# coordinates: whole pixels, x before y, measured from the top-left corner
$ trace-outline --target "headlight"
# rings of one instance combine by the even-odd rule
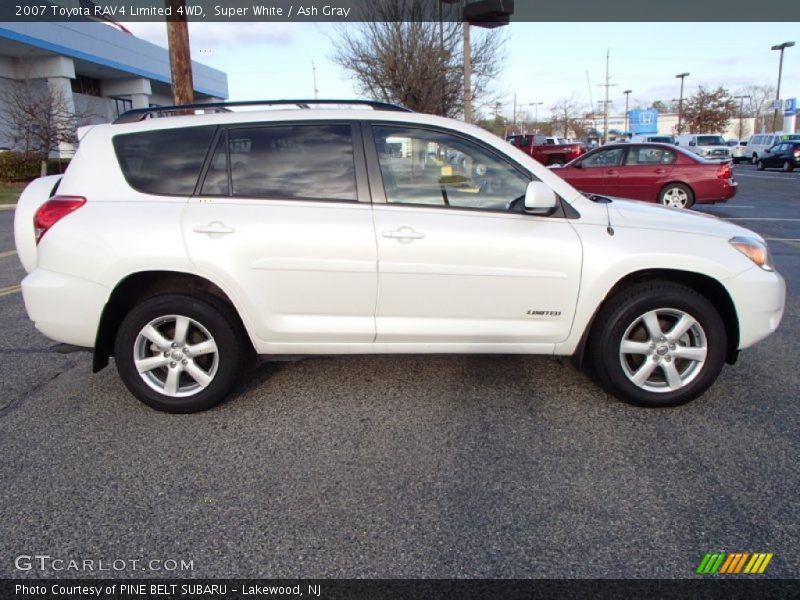
[[[754,238],[738,236],[729,240],[730,244],[757,265],[763,269],[769,271],[774,271],[774,267],[769,250],[766,244]]]

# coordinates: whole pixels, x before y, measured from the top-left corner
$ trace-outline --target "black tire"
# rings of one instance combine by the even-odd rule
[[[670,206],[682,208],[689,208],[694,205],[695,201],[694,193],[690,187],[681,183],[670,183],[665,185],[659,194],[658,199],[659,204],[666,206]],[[670,200],[671,195],[674,194],[685,197],[685,201],[682,205],[672,204]]]
[[[751,164],[755,165],[758,161],[758,157],[757,154],[754,153],[751,158]]]
[[[614,295],[602,307],[595,320],[588,345],[589,361],[592,371],[604,389],[622,400],[635,405],[654,408],[677,406],[693,400],[706,391],[719,375],[725,360],[727,344],[727,334],[721,317],[710,301],[692,289],[675,283],[657,282],[634,285]],[[695,319],[695,324],[675,341],[667,336],[683,314]],[[643,317],[650,314],[656,314],[656,323],[667,339],[653,346],[648,342],[653,338]],[[701,352],[703,346],[706,350],[704,360],[679,358],[689,352]],[[623,338],[633,345],[642,344],[632,352],[623,354],[622,349]],[[670,389],[668,373],[670,367],[681,384]],[[636,375],[646,374],[641,384],[634,382]]]
[[[784,172],[791,172],[794,168],[792,164],[787,160],[783,161],[782,170]]]
[[[173,413],[192,413],[208,409],[222,402],[237,384],[248,357],[245,334],[225,304],[212,296],[197,297],[179,294],[166,294],[149,298],[136,305],[124,318],[117,332],[115,343],[115,355],[118,372],[129,391],[141,401],[156,410]],[[216,350],[183,354],[183,347],[157,344],[150,337],[140,336],[147,324],[152,324],[166,342],[176,342],[177,318],[188,319],[189,323],[183,346],[188,348],[207,342],[210,336]],[[140,374],[134,361],[141,360],[162,361],[166,364],[151,368]],[[177,388],[175,394],[164,393],[157,388],[168,391],[169,377],[176,378]]]
[[[757,170],[761,171],[765,170],[765,166],[762,160],[759,159],[756,164]]]

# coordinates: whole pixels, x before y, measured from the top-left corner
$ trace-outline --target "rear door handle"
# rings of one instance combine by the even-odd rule
[[[654,172],[655,174],[662,175],[666,173],[667,171],[664,169],[655,169]]]
[[[195,233],[207,234],[213,237],[219,237],[224,234],[231,234],[235,232],[235,228],[227,226],[222,221],[214,221],[205,225],[197,225],[192,228]]]
[[[618,170],[612,169],[608,170],[606,172],[607,175],[618,175]]]
[[[404,226],[392,231],[383,231],[382,236],[386,238],[396,239],[402,242],[409,242],[413,240],[425,238],[425,234],[420,232],[416,232],[412,227]]]

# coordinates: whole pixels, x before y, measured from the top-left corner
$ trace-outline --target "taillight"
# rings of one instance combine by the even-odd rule
[[[732,171],[731,167],[729,163],[724,163],[720,165],[720,167],[717,176],[721,179],[728,179],[732,178]]]
[[[794,150],[793,154],[794,154],[795,157],[800,157],[800,149],[796,149],[798,150]]]
[[[38,244],[43,236],[54,224],[86,203],[86,198],[74,196],[55,196],[50,199],[38,209],[34,217],[34,226],[36,243]]]

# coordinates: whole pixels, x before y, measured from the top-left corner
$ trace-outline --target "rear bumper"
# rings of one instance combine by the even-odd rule
[[[40,269],[36,269],[22,281],[21,288],[27,313],[39,331],[55,341],[88,348],[94,346],[97,331],[103,309],[109,296],[109,290],[101,285],[74,277]]]
[[[734,197],[738,190],[738,183],[734,180],[721,180],[720,183],[707,184],[702,187],[698,186],[696,203],[700,204],[724,202]]]
[[[769,272],[757,267],[753,268],[725,282],[733,300],[738,317],[740,333],[738,349],[744,349],[763,339],[774,332],[780,324],[784,312],[786,293],[786,288],[784,280],[777,272]]]

